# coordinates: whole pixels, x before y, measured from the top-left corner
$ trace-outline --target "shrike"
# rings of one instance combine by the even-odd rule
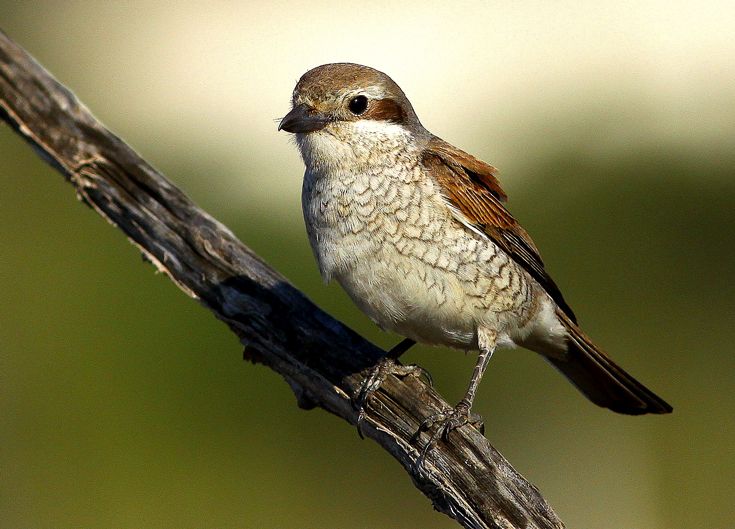
[[[594,403],[623,414],[670,413],[673,408],[619,367],[584,334],[556,284],[547,273],[534,242],[505,207],[506,196],[496,176],[496,169],[438,138],[424,128],[401,88],[388,75],[364,65],[342,63],[321,65],[303,75],[294,89],[292,110],[282,119],[279,128],[294,134],[306,168],[301,201],[308,235],[324,281],[337,280],[360,309],[382,328],[407,337],[387,357],[396,358],[415,342],[480,350],[465,398],[439,418],[445,432],[468,422],[475,392],[495,348],[520,346],[540,353]]]

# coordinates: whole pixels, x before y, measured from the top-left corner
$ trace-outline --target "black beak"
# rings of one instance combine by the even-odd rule
[[[304,103],[294,107],[281,121],[277,130],[283,130],[293,133],[306,133],[320,130],[333,120],[327,116],[319,113]]]

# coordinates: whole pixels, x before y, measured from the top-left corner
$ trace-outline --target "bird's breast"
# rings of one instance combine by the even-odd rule
[[[387,241],[397,241],[403,230],[402,224],[409,220],[408,213],[420,207],[421,198],[416,187],[416,179],[410,168],[392,167],[366,167],[358,171],[352,171],[341,168],[334,170],[307,170],[303,183],[302,206],[308,235],[322,274],[325,280],[353,269],[357,266],[370,266],[373,261],[380,257],[380,251]]]
[[[469,230],[455,219],[441,194],[440,189],[420,163],[409,156],[381,156],[380,160],[390,159],[391,164],[342,162],[338,160],[308,166],[303,183],[302,204],[308,235],[324,280],[336,279],[360,308],[382,327],[423,342],[446,344],[458,347],[474,347],[478,325],[499,329],[499,336],[512,336],[521,325],[526,325],[534,308],[532,281],[520,266],[487,237]]]

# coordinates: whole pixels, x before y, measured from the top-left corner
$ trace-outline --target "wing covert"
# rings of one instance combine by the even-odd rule
[[[496,176],[497,170],[492,166],[481,161],[438,138],[431,138],[423,154],[422,162],[435,178],[458,220],[470,228],[487,236],[505,251],[533,277],[534,277],[569,318],[576,323],[576,317],[566,302],[557,286],[545,270],[544,265],[537,248],[528,234],[513,217],[503,204],[507,198]]]

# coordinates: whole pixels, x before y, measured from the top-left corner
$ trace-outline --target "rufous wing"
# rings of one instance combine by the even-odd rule
[[[567,353],[562,357],[548,356],[548,360],[570,379],[588,398],[597,404],[625,414],[668,413],[673,410],[670,406],[617,365],[588,338],[577,325],[575,316],[564,300],[557,286],[546,272],[538,251],[530,237],[502,204],[507,199],[496,177],[495,168],[437,138],[432,138],[424,152],[422,162],[438,183],[457,220],[472,230],[488,237],[535,278],[557,304],[557,317],[568,333]]]
[[[529,235],[517,222],[503,204],[507,198],[496,176],[497,170],[492,166],[434,136],[428,143],[423,153],[422,162],[441,187],[442,193],[452,207],[457,220],[471,228],[486,235],[535,278],[567,316],[575,323],[576,319],[557,286],[545,270],[543,262],[535,245]]]

